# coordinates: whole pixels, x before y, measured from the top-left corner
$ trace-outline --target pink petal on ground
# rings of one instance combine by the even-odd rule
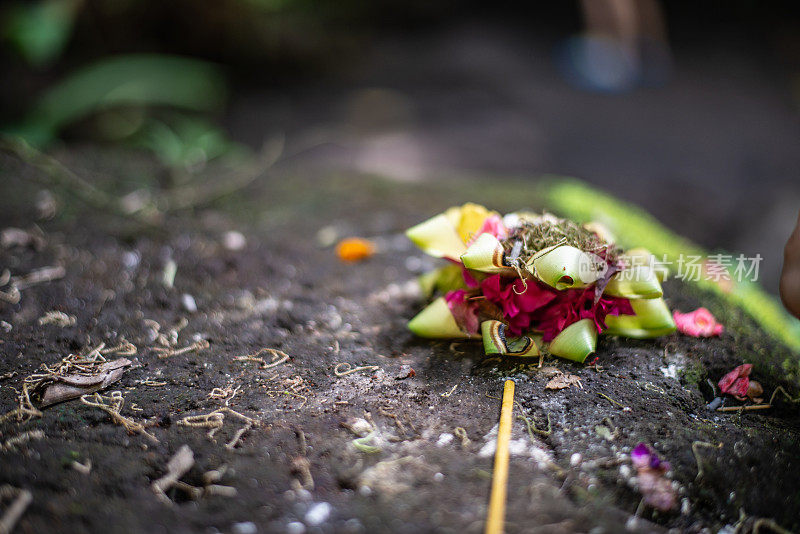
[[[752,364],[744,364],[737,367],[725,375],[718,383],[718,385],[722,394],[728,394],[736,396],[746,396],[749,386],[750,381],[749,376],[752,370]]]
[[[677,310],[673,312],[673,317],[677,328],[681,333],[695,337],[708,337],[720,335],[724,330],[724,326],[718,323],[711,312],[705,308],[702,307],[692,312],[682,313]]]

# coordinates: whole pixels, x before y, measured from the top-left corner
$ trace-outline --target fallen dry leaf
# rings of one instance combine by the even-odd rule
[[[574,385],[577,385],[582,388],[581,378],[578,376],[563,372],[551,378],[545,387],[545,389],[552,390],[558,390],[568,388]]]
[[[42,408],[101,390],[118,381],[124,373],[126,367],[132,364],[131,360],[123,358],[99,364],[97,374],[90,375],[74,374],[53,377],[54,381],[47,384],[40,403]]]

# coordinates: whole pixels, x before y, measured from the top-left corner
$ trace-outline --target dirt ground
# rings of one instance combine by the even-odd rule
[[[112,347],[124,339],[137,346],[136,362],[109,391],[119,390],[126,400],[121,414],[144,425],[159,443],[115,424],[107,413],[74,400],[44,409],[42,417],[0,425],[0,443],[28,431],[41,430],[44,436],[0,451],[0,482],[31,490],[34,500],[18,524],[16,532],[481,532],[487,505],[500,394],[504,377],[517,380],[517,414],[524,414],[537,432],[528,432],[524,419],[514,420],[506,532],[769,532],[800,528],[800,408],[779,399],[773,409],[739,414],[709,411],[713,384],[732,367],[750,361],[768,394],[781,384],[796,396],[796,388],[782,381],[779,363],[788,355],[736,310],[675,280],[665,284],[666,301],[676,310],[707,306],[728,326],[718,339],[697,340],[674,334],[651,342],[601,337],[595,367],[554,360],[544,363],[580,376],[583,387],[546,391],[547,375],[528,360],[486,360],[479,343],[451,343],[416,339],[404,325],[422,306],[412,279],[434,263],[412,248],[401,232],[410,225],[464,200],[483,200],[495,209],[541,208],[531,181],[472,181],[405,184],[349,174],[269,174],[247,189],[206,208],[170,215],[157,229],[145,228],[56,194],[62,208],[53,220],[38,220],[33,202],[39,189],[26,180],[34,172],[7,157],[0,162],[0,227],[40,228],[42,244],[0,249],[0,265],[21,276],[43,266],[63,265],[65,277],[23,289],[19,303],[0,306],[0,413],[13,409],[24,378],[40,367],[103,342]],[[674,511],[662,514],[639,504],[628,453],[640,441],[651,443],[670,464],[681,502]],[[127,190],[151,170],[150,163],[138,154],[84,148],[57,155],[70,166],[104,187]],[[223,472],[216,484],[235,488],[235,495],[193,495],[175,487],[167,493],[172,506],[156,498],[150,483],[165,474],[167,462],[184,443],[194,452],[195,466],[180,480],[202,488],[207,471]],[[225,406],[257,421],[231,449],[225,447],[243,424],[229,414],[212,440],[205,429],[178,424],[184,417],[211,412]],[[375,238],[380,251],[358,265],[340,263],[326,241],[351,234]],[[159,358],[153,320],[164,334],[182,323],[175,349],[206,339],[209,348]],[[234,360],[267,347],[286,352],[289,360],[264,370],[255,362]],[[38,319],[53,309],[76,317],[73,326],[40,325]],[[177,267],[173,288],[164,285],[164,269],[171,259]],[[233,398],[211,398],[213,388],[229,388]],[[241,232],[246,241],[241,249],[229,231]],[[372,429],[374,433],[357,447],[353,440]],[[88,474],[75,468],[75,461],[92,466]],[[347,367],[373,366],[340,376]]]

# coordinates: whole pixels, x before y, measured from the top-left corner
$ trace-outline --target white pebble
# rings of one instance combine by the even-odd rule
[[[579,453],[575,453],[571,455],[570,460],[570,464],[573,468],[577,466],[581,463],[582,459],[582,455]]]
[[[232,251],[237,251],[241,250],[245,248],[247,243],[245,236],[241,233],[237,231],[227,231],[223,236],[223,245],[225,249]]]
[[[619,466],[619,468],[620,476],[626,480],[630,478],[632,474],[631,469],[631,467],[625,464],[623,464]]]
[[[138,267],[141,259],[141,257],[138,252],[132,251],[126,251],[123,255],[122,260],[124,267],[129,270],[133,270]]]
[[[311,526],[316,526],[325,522],[330,516],[332,508],[330,504],[326,502],[323,502],[312,505],[311,507],[305,515],[304,519],[306,523]]]
[[[442,433],[439,437],[436,443],[437,447],[443,447],[452,443],[454,439],[454,435],[450,433]]]
[[[440,472],[438,472],[433,476],[434,480],[438,482],[443,480],[444,479],[444,475]]]
[[[187,293],[183,293],[181,297],[181,302],[182,306],[186,311],[190,313],[194,313],[198,310],[196,302],[193,296]]]
[[[234,534],[256,534],[258,530],[256,525],[252,522],[240,522],[234,524],[231,529]]]

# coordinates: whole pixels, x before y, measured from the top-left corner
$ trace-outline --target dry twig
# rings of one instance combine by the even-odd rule
[[[0,487],[0,501],[8,499],[14,499],[0,519],[0,534],[10,534],[19,520],[34,498],[29,490],[17,488],[9,485],[4,485]]]
[[[81,402],[89,406],[100,409],[107,413],[112,419],[116,423],[124,427],[130,433],[138,433],[142,434],[152,442],[158,445],[159,441],[154,435],[147,432],[142,424],[134,421],[124,416],[120,413],[124,403],[124,399],[120,391],[115,391],[106,397],[95,392],[93,395],[82,395]]]
[[[272,348],[262,348],[254,353],[247,355],[234,357],[234,361],[252,361],[260,364],[260,369],[267,369],[275,367],[289,360],[290,357],[282,351]],[[272,358],[270,363],[267,363],[260,355],[266,353],[271,354]]]
[[[337,377],[341,377],[364,370],[368,370],[373,371],[381,369],[379,366],[371,365],[362,366],[353,368],[351,364],[347,362],[343,362],[336,365],[334,369],[334,373]]]

